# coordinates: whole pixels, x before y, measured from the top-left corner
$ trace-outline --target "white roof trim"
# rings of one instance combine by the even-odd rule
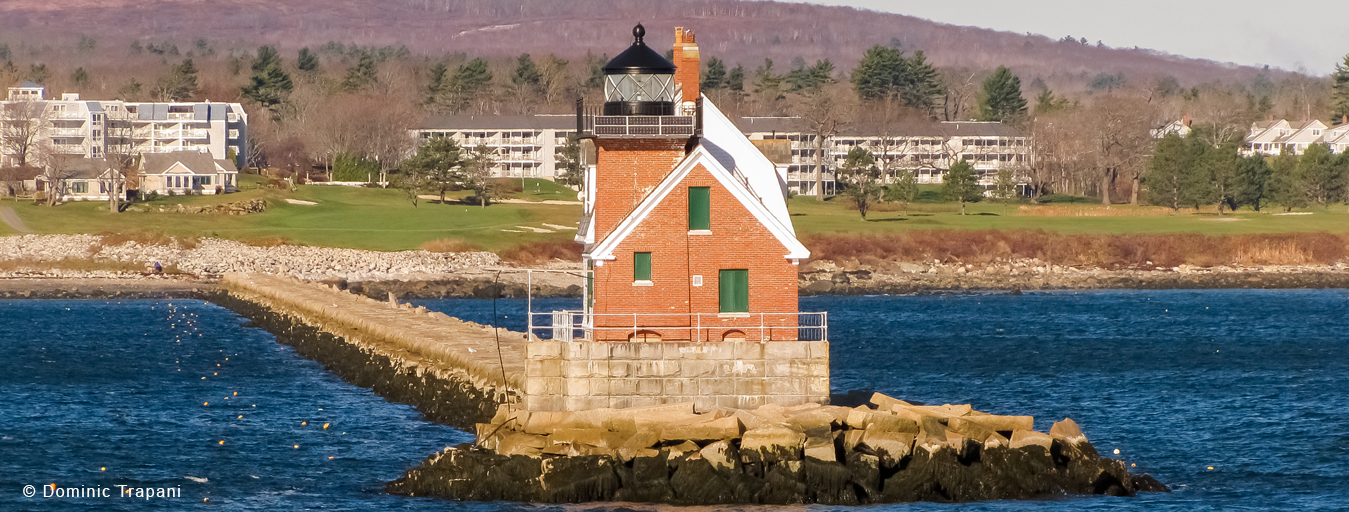
[[[689,174],[697,165],[702,164],[718,182],[732,194],[787,250],[784,259],[807,259],[811,253],[796,239],[793,231],[783,226],[747,187],[732,175],[704,146],[699,145],[658,185],[656,189],[643,200],[636,209],[619,224],[599,245],[592,248],[588,256],[592,260],[615,260],[613,252],[666,198]]]

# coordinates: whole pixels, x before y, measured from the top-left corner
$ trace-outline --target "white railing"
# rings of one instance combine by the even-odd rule
[[[557,311],[529,313],[528,333],[533,338],[567,341],[658,341],[714,342],[732,339],[761,342],[795,340],[828,341],[827,312],[753,313],[718,313],[586,314],[578,309]]]

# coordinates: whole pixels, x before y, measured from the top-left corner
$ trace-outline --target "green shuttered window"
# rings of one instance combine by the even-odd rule
[[[720,302],[720,312],[724,313],[743,312],[748,312],[748,269],[734,269],[732,270],[720,270],[719,280]]]
[[[689,187],[689,230],[710,230],[710,187]]]
[[[634,281],[651,281],[651,265],[652,261],[650,252],[636,252],[634,255]]]

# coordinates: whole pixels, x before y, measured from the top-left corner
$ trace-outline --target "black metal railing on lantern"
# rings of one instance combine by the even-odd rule
[[[642,138],[661,137],[684,137],[701,136],[701,99],[698,103],[692,115],[607,115],[604,108],[585,105],[583,99],[577,99],[577,131],[583,136]]]

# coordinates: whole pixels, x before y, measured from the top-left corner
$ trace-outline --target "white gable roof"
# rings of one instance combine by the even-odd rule
[[[787,185],[778,173],[775,165],[708,99],[703,97],[703,137],[701,142],[725,169],[737,172],[743,176],[749,189],[759,199],[775,220],[789,231],[795,233],[786,204]]]
[[[664,180],[601,242],[589,251],[589,258],[596,260],[613,260],[615,251],[620,243],[629,236],[684,179],[695,168],[701,164],[763,225],[783,244],[787,251],[783,258],[794,259],[807,259],[810,253],[796,238],[790,227],[790,218],[786,216],[785,201],[782,201],[782,211],[786,220],[785,224],[770,211],[766,201],[762,201],[747,185],[748,176],[745,180],[722,165],[721,161],[706,144],[699,144]],[[777,174],[769,162],[768,170],[775,182]]]

